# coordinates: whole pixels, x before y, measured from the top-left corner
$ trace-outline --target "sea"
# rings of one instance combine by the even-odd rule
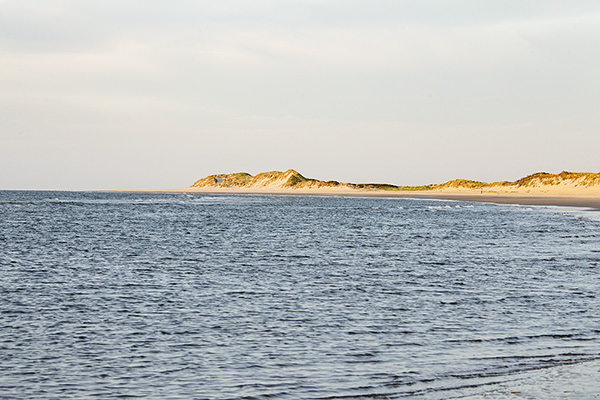
[[[484,398],[587,399],[600,398],[600,218],[596,212],[564,207],[542,207],[413,199],[312,196],[0,191],[0,399],[103,399],[120,398],[177,399],[479,399]]]

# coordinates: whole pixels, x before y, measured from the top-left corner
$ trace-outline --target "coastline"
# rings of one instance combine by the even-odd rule
[[[248,189],[234,188],[212,189],[180,188],[182,189],[158,190],[154,191],[150,190],[142,192],[169,193],[229,194],[266,195],[328,196],[353,197],[374,197],[397,198],[429,199],[474,202],[482,202],[502,204],[530,205],[535,206],[558,206],[583,208],[600,212],[600,196],[575,193],[560,194],[526,193],[475,193],[471,191],[467,192],[431,191],[398,191],[376,190],[335,190],[327,189],[323,190],[317,189],[309,190],[287,189]]]

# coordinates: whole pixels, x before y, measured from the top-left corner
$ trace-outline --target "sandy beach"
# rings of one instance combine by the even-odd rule
[[[586,194],[582,191],[564,191],[556,193],[494,193],[475,191],[407,191],[385,190],[349,190],[345,188],[320,188],[304,190],[298,189],[260,188],[187,188],[165,190],[165,192],[194,193],[220,194],[277,195],[329,196],[368,197],[431,199],[507,204],[577,207],[600,210],[600,194]]]

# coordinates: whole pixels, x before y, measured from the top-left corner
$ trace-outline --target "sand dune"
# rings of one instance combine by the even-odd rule
[[[332,192],[383,192],[387,193],[402,192],[410,192],[426,194],[442,193],[471,194],[504,194],[535,195],[572,195],[595,196],[600,195],[600,173],[593,173],[561,172],[560,174],[536,173],[513,182],[506,181],[489,183],[463,179],[452,180],[441,184],[433,184],[418,186],[399,186],[388,184],[369,184],[342,183],[335,181],[324,181],[307,178],[295,170],[291,169],[284,172],[277,171],[265,172],[253,176],[247,173],[239,173],[211,175],[197,181],[187,189],[193,191],[234,190],[263,191],[284,191],[303,192],[307,191]]]
[[[476,193],[478,192],[504,194],[512,194],[553,195],[585,195],[589,196],[600,195],[600,173],[591,173],[569,172],[564,171],[558,174],[540,173],[533,174],[513,182],[496,182],[490,183],[462,180],[455,180],[439,185],[431,185],[431,190],[442,192],[457,192],[461,193],[465,192]]]
[[[302,190],[331,189],[352,190],[351,185],[332,181],[327,182],[314,179],[309,179],[292,169],[283,172],[273,171],[260,173],[255,176],[245,173],[238,173],[211,175],[197,181],[189,188],[206,189],[232,189],[275,190]]]

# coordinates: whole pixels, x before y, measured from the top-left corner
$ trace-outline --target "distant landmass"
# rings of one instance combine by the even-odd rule
[[[367,183],[342,183],[334,180],[324,181],[305,177],[295,170],[291,169],[284,172],[278,171],[263,172],[254,176],[246,172],[210,175],[197,181],[188,188],[201,191],[220,190],[265,191],[327,191],[338,192],[361,191],[404,191],[437,192],[523,193],[542,194],[600,194],[600,173],[578,172],[570,172],[564,171],[558,174],[539,172],[512,182],[506,181],[490,183],[465,179],[457,179],[439,184],[432,184],[417,186],[399,186],[391,184]]]

